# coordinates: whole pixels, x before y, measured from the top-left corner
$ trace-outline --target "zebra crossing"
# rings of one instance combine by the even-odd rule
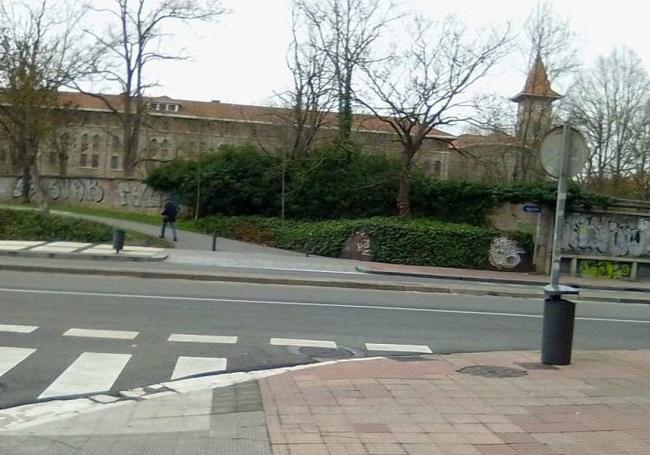
[[[62,331],[43,346],[16,346],[22,344],[28,344],[31,336],[38,334],[39,326],[0,324],[0,407],[7,406],[6,394],[21,389],[23,374],[36,377],[39,389],[31,392],[31,401],[116,392],[127,388],[123,380],[121,384],[124,389],[115,390],[116,383],[127,369],[151,368],[151,362],[146,366],[138,365],[138,359],[147,361],[148,356],[131,349],[143,334],[135,331],[72,327]],[[252,352],[259,356],[261,352],[275,356],[277,363],[308,362],[307,358],[295,358],[295,348],[319,348],[336,350],[340,347],[335,341],[327,340],[269,337],[262,342],[247,340],[242,344],[241,337],[231,334],[210,334],[170,333],[163,336],[167,344],[162,346],[153,365],[158,366],[155,362],[166,363],[156,374],[157,382],[164,382],[198,375],[228,371],[232,360],[236,365],[235,370],[263,368],[263,364],[244,363]],[[56,349],[48,345],[56,342],[57,335],[60,339],[81,343],[80,351],[68,356],[61,368],[36,364],[37,351],[42,351],[41,360],[57,356]],[[432,353],[430,346],[384,344],[367,342],[363,345],[368,356],[383,353]],[[96,350],[83,350],[85,340],[106,340],[105,349],[112,352],[100,352]],[[155,383],[156,382],[127,384],[133,388]],[[169,362],[159,360],[161,355],[169,357]],[[5,380],[12,386],[4,389]],[[24,364],[25,374],[19,371]],[[2,333],[8,334],[4,339]]]

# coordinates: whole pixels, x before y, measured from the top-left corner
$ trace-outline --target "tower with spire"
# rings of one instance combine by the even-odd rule
[[[551,88],[542,58],[538,55],[527,77],[524,89],[510,100],[519,104],[518,110],[516,129],[517,138],[525,145],[532,146],[538,143],[552,126],[552,103],[562,96]]]

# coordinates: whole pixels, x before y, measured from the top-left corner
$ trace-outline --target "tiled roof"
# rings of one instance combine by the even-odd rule
[[[290,109],[276,107],[230,104],[217,101],[210,102],[186,100],[178,100],[164,96],[160,97],[146,97],[147,102],[177,104],[181,106],[178,112],[160,112],[160,115],[182,117],[187,117],[255,123],[279,123],[291,113]],[[102,98],[106,99],[115,110],[123,111],[123,101],[121,95],[106,95],[96,96],[74,92],[60,92],[60,103],[86,110],[108,111],[110,110]],[[370,115],[355,114],[353,118],[353,129],[357,131],[390,133],[394,132],[388,124]],[[428,136],[432,138],[438,138],[453,139],[453,135],[434,129]],[[332,127],[336,127],[336,113],[326,113],[325,124]]]
[[[559,98],[562,96],[551,88],[545,67],[542,61],[541,56],[537,56],[534,64],[529,73],[524,87],[522,91],[511,99],[515,102],[526,96],[532,96],[554,98]]]
[[[451,143],[456,149],[467,149],[475,147],[506,146],[521,146],[521,140],[508,134],[502,133],[494,133],[487,135],[463,134],[458,136],[458,138]]]

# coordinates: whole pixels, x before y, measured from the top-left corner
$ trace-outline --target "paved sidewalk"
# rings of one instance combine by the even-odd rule
[[[33,454],[168,454],[379,455],[402,454],[421,455],[502,455],[509,454],[588,455],[650,454],[650,350],[640,351],[591,351],[574,353],[573,365],[558,367],[540,365],[538,352],[504,352],[341,361],[258,374],[255,379],[228,386],[230,379],[220,376],[192,379],[164,385],[177,389],[100,405],[91,410],[79,411],[38,423],[44,406],[61,406],[56,402],[38,405],[21,415],[33,415],[33,423],[16,427],[5,423],[0,432],[0,453],[8,455]],[[0,412],[0,428],[10,413]]]
[[[98,244],[79,242],[58,241],[54,242],[38,241],[14,241],[0,240],[0,256],[43,258],[56,258],[90,260],[146,261],[163,261],[168,257],[164,249],[158,248],[125,245],[118,254],[111,244]]]
[[[405,276],[425,278],[448,279],[454,279],[466,281],[470,281],[543,286],[548,284],[550,279],[549,275],[497,271],[448,268],[440,267],[418,266],[367,262],[357,266],[356,270],[365,273],[382,275]],[[625,290],[643,292],[650,291],[650,282],[646,282],[606,279],[589,279],[563,275],[561,279],[562,283],[580,288],[593,289]]]

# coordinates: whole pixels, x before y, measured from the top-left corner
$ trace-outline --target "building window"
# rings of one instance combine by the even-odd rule
[[[97,134],[93,136],[92,156],[91,159],[91,167],[94,168],[98,168],[99,166],[99,160],[101,145],[101,137]]]
[[[159,145],[157,139],[154,138],[149,141],[149,157],[156,157],[159,151]]]
[[[49,152],[49,165],[51,166],[55,166],[57,163],[57,152]]]
[[[121,144],[120,139],[116,136],[112,136],[111,154],[110,161],[110,170],[121,170],[120,161],[120,152]]]
[[[88,135],[84,133],[81,137],[80,144],[80,152],[79,167],[88,167],[88,152],[89,144]]]
[[[442,177],[442,162],[439,160],[438,160],[434,162],[434,175],[438,177]]]
[[[164,139],[161,143],[160,148],[160,158],[163,160],[169,159],[168,158],[170,148],[170,144],[168,140]]]

